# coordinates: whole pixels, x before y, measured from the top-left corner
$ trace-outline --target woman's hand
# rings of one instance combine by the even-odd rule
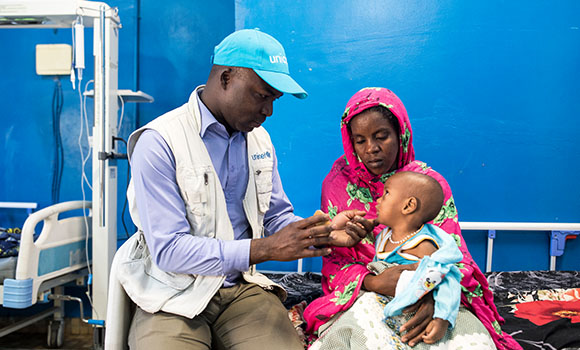
[[[424,335],[422,335],[422,340],[427,344],[433,344],[443,338],[450,324],[449,321],[439,318],[435,318],[429,322]]]
[[[431,291],[413,305],[402,311],[407,312],[417,311],[411,319],[401,326],[400,330],[401,332],[408,331],[401,339],[404,343],[407,343],[412,347],[425,339],[424,336],[426,334],[430,337],[426,338],[431,341],[439,335],[437,335],[426,333],[428,327],[433,320],[434,310],[434,300]]]
[[[347,210],[339,213],[332,219],[332,224],[335,230],[330,233],[331,245],[345,247],[351,247],[355,245],[363,239],[370,233],[371,233],[376,225],[374,221],[365,219],[366,212],[359,210]]]
[[[396,288],[397,283],[402,272],[406,270],[414,270],[418,267],[418,263],[414,263],[416,264],[400,265],[394,266],[385,270],[381,274],[377,275],[373,275],[371,274],[366,276],[363,282],[363,286],[366,290],[389,296],[394,296]]]

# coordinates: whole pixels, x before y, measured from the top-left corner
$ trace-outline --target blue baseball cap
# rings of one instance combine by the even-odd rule
[[[251,68],[261,78],[268,84],[275,89],[283,93],[291,94],[298,98],[303,99],[309,95],[306,92],[290,75],[287,60],[283,46],[274,37],[255,29],[245,29],[236,31],[228,36],[219,44],[215,47],[212,63],[216,65]]]

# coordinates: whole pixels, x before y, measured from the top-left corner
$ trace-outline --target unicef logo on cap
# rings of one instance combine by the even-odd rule
[[[280,63],[287,64],[287,58],[284,56],[276,55],[278,56],[269,56],[269,59],[271,63]]]

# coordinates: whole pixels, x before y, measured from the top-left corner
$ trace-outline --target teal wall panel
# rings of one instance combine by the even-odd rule
[[[275,143],[285,189],[300,215],[309,216],[320,204],[320,185],[335,159],[343,152],[338,122],[348,98],[364,86],[385,86],[397,93],[407,108],[414,131],[414,142],[417,158],[428,163],[445,176],[453,189],[461,221],[553,222],[580,222],[580,183],[577,175],[580,171],[580,117],[580,3],[573,1],[551,3],[536,1],[489,2],[425,1],[347,1],[335,2],[299,0],[292,3],[237,0],[236,5],[236,29],[258,28],[273,35],[285,45],[291,72],[310,94],[305,102],[284,96],[276,105],[274,114],[265,124]],[[548,258],[538,257],[536,251],[548,255],[548,234],[516,233],[505,232],[498,240],[494,255],[494,269],[548,269]],[[580,269],[580,242],[571,239],[568,244],[565,257],[559,260],[558,269]],[[465,237],[479,265],[484,266],[485,239],[468,232]],[[533,257],[522,239],[536,242]],[[318,258],[312,265],[321,266]],[[523,262],[519,268],[514,260]]]

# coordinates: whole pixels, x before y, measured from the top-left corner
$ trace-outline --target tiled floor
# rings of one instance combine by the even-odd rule
[[[47,338],[48,320],[42,320],[18,331],[0,338],[0,350],[9,349],[48,349],[47,344]],[[64,340],[63,345],[60,349],[67,350],[74,350],[93,349],[93,331],[92,327],[84,323],[79,318],[65,318]]]
[[[0,350],[9,349],[22,349],[20,350],[29,349],[48,349],[46,342],[46,334],[40,333],[20,333],[13,333],[4,337],[0,338]],[[93,349],[93,339],[92,335],[65,335],[63,345],[60,349],[62,350]]]

